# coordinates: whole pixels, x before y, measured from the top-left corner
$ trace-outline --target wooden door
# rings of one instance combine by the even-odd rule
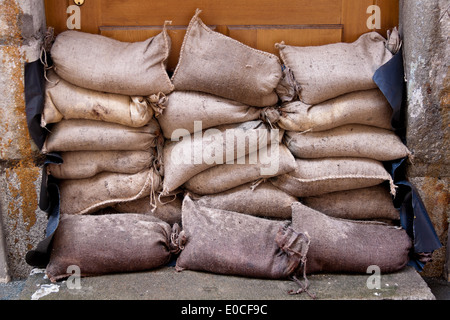
[[[165,20],[172,21],[168,28],[172,42],[172,48],[167,69],[173,70],[177,64],[179,53],[187,25],[198,7],[201,11],[200,18],[213,29],[255,48],[276,54],[278,53],[273,44],[283,41],[287,44],[299,46],[318,45],[340,42],[353,42],[362,34],[372,30],[367,25],[375,27],[375,31],[386,37],[386,31],[398,25],[398,0],[229,0],[85,0],[79,8],[79,31],[101,34],[122,41],[142,41],[161,32]],[[56,34],[68,29],[67,19],[74,17],[75,12],[67,9],[74,4],[75,0],[45,0],[47,25],[55,28]]]

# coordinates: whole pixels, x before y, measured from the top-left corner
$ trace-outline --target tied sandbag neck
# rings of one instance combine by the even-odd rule
[[[149,106],[153,109],[155,118],[158,118],[163,112],[167,105],[168,99],[168,98],[163,92],[159,92],[155,94],[153,94],[145,98]]]
[[[310,245],[310,237],[308,233],[299,233],[295,231],[289,226],[285,225],[280,228],[276,236],[275,240],[281,250],[288,255],[289,259],[288,260],[287,272],[291,280],[297,283],[301,287],[297,290],[290,290],[288,293],[292,295],[306,292],[311,298],[316,299],[316,295],[309,291],[309,281],[306,276],[306,267],[307,255]],[[299,280],[297,276],[298,274],[302,274],[304,281]]]
[[[268,107],[266,107],[261,110],[259,118],[261,120],[269,125],[271,129],[279,129],[278,125],[276,124],[279,120],[281,117],[279,110],[278,112],[278,107],[272,106]]]
[[[44,67],[44,78],[49,82],[56,85],[59,81],[54,82],[48,79],[47,75],[47,71],[53,68],[53,65],[49,66],[47,55],[51,48],[55,39],[54,31],[54,27],[48,27],[48,28],[42,42],[40,56],[40,60]]]
[[[187,238],[183,229],[182,231],[181,228],[178,223],[175,223],[172,228],[172,233],[171,231],[170,239],[169,250],[171,254],[177,254],[181,252],[184,248],[185,243],[186,245],[187,239]]]

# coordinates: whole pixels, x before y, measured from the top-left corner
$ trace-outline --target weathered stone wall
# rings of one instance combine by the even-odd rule
[[[0,0],[0,145],[0,220],[1,224],[0,257],[0,281],[25,277],[29,274],[30,268],[26,263],[24,258],[27,251],[35,246],[43,237],[46,224],[46,215],[38,209],[38,198],[41,169],[39,165],[41,161],[39,151],[30,138],[26,121],[24,87],[24,68],[25,62],[30,62],[38,59],[40,54],[40,45],[46,28],[44,8],[44,1],[29,0],[23,1]]]
[[[448,0],[401,0],[400,5],[400,30],[404,43],[405,76],[407,81],[407,145],[414,154],[414,163],[409,166],[407,174],[411,182],[417,187],[441,242],[445,246],[433,253],[433,262],[426,265],[423,275],[430,276],[440,276],[448,274],[448,270],[444,271],[446,256],[446,247],[448,243],[450,155],[449,125],[450,91],[449,65],[450,49],[449,43],[450,27],[450,6]]]

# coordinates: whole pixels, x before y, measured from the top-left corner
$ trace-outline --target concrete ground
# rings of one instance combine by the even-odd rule
[[[263,300],[267,301],[282,300],[312,300],[308,294],[290,295],[287,291],[299,289],[298,285],[291,280],[265,280],[213,274],[200,272],[188,271],[176,272],[173,267],[165,267],[151,271],[106,275],[81,278],[79,282],[70,280],[51,283],[42,269],[34,269],[27,280],[15,281],[0,285],[0,300],[7,300]],[[309,276],[310,286],[310,291],[316,295],[318,300],[450,300],[450,285],[447,281],[429,278],[425,279],[411,267],[407,267],[398,273],[381,275],[380,288],[368,289],[369,275],[319,274]]]

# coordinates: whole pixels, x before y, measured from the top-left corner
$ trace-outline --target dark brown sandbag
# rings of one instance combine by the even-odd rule
[[[356,220],[382,219],[399,220],[400,218],[399,212],[394,206],[391,195],[387,186],[381,184],[372,187],[334,192],[316,196],[302,198],[301,202],[307,206],[333,217]]]
[[[72,275],[68,268],[71,264],[79,267],[82,276],[91,276],[111,273],[139,271],[152,269],[160,267],[168,263],[172,254],[179,251],[174,241],[179,233],[179,226],[175,224],[172,229],[169,224],[151,216],[139,214],[110,214],[108,215],[89,215],[85,216],[63,215],[54,236],[49,263],[46,268],[46,273],[49,279],[54,282]]]
[[[292,206],[292,226],[297,232],[308,233],[311,238],[310,248],[307,254],[306,273],[335,272],[366,273],[369,266],[375,265],[380,268],[381,273],[388,273],[400,270],[407,265],[409,251],[411,247],[411,240],[404,229],[374,222],[366,222],[334,218],[312,209],[296,201]]]
[[[287,221],[278,221],[265,219],[234,212],[204,207],[192,201],[190,197],[186,196],[183,203],[182,213],[183,229],[185,241],[184,246],[177,260],[176,267],[179,271],[186,269],[211,272],[221,274],[246,276],[250,277],[275,279],[286,278],[298,272],[301,265],[302,257],[306,255],[309,239],[306,234],[294,232]]]
[[[263,182],[255,187],[255,183],[248,183],[220,193],[201,196],[197,195],[191,195],[199,205],[206,207],[219,209],[247,214],[255,216],[277,219],[291,219],[291,204],[299,200],[295,197],[291,196],[274,186],[269,182]]]

